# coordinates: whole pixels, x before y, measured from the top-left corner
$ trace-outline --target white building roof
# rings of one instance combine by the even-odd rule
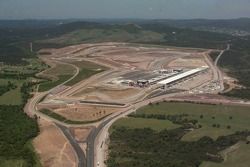
[[[198,68],[190,70],[185,72],[172,77],[166,79],[159,82],[158,83],[158,84],[162,84],[163,85],[168,84],[181,79],[195,74],[208,68],[209,67],[201,67],[203,68]]]

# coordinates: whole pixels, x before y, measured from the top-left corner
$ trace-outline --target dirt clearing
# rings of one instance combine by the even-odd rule
[[[64,108],[59,108],[52,111],[60,115],[61,115],[66,118],[73,121],[92,121],[97,120],[106,116],[119,110],[119,108],[112,107],[108,107],[91,105],[81,105],[77,106],[70,107]]]
[[[39,120],[40,129],[41,131],[38,137],[35,138],[33,142],[35,149],[39,156],[43,167],[77,167],[77,158],[75,157],[75,153],[72,148],[70,144],[64,136],[62,132],[52,123],[43,120]]]

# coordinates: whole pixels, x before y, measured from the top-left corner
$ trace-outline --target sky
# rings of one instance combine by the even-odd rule
[[[220,19],[224,19],[244,17],[250,17],[250,0],[0,0],[0,19],[60,19],[79,18],[83,19],[94,18],[133,18],[156,19],[182,19],[199,18]]]

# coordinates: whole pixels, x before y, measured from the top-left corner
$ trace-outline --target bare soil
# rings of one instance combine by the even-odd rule
[[[70,120],[79,121],[91,121],[99,119],[106,116],[119,110],[119,108],[112,107],[108,107],[91,105],[76,105],[74,106],[66,107],[53,110],[53,112],[57,113],[57,114],[61,115]]]
[[[189,58],[188,59],[182,58],[178,58],[180,59],[177,59],[173,61],[168,64],[168,67],[186,67],[195,68],[203,66],[206,66],[207,65],[204,59],[200,59],[194,58],[193,59]]]
[[[41,131],[39,135],[34,139],[33,144],[37,153],[39,155],[42,166],[47,167],[77,167],[77,158],[75,157],[75,153],[72,148],[70,144],[60,130],[52,123],[43,120],[39,120],[40,130]]]
[[[84,142],[86,141],[88,136],[91,131],[92,128],[91,127],[87,127],[85,128],[71,128],[71,131],[75,138],[78,142]]]

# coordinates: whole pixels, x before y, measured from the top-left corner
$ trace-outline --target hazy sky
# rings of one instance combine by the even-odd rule
[[[40,19],[55,18],[131,18],[180,18],[227,18],[250,17],[250,0],[0,0],[0,19],[25,19],[36,18]]]

